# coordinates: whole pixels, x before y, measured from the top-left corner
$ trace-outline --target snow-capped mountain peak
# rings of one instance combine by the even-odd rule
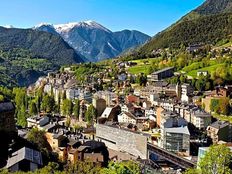
[[[53,24],[47,23],[41,23],[37,25],[33,28],[38,28],[46,26],[51,27],[53,27]]]
[[[14,26],[12,25],[5,25],[4,28],[14,28]]]
[[[54,25],[54,27],[58,33],[63,33],[68,32],[72,29],[76,27],[84,27],[94,29],[98,29],[103,30],[107,32],[111,32],[110,30],[101,25],[94,21],[90,20],[86,21],[76,22],[66,23],[68,24],[62,24]]]

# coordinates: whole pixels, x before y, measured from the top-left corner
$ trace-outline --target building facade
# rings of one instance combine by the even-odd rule
[[[183,127],[167,128],[166,128],[161,131],[161,137],[159,142],[159,146],[169,151],[176,153],[183,153],[183,155],[189,156],[190,152],[190,134],[188,129],[187,126]]]
[[[101,124],[97,124],[96,127],[96,139],[102,142],[104,142],[106,146],[110,149],[112,149],[118,151],[125,152],[132,155],[136,157],[140,157],[142,159],[147,159],[147,141],[148,137],[143,134],[124,129],[118,127],[105,125]]]
[[[16,131],[14,115],[15,113],[15,107],[12,102],[0,102],[0,131],[3,131],[11,135],[14,135]]]
[[[151,74],[150,80],[155,82],[156,81],[160,81],[166,78],[172,77],[174,75],[173,70],[174,72],[174,67],[168,67],[166,68],[165,68],[161,70],[155,72]]]

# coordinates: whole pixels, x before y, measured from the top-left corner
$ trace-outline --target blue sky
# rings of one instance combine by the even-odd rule
[[[10,25],[21,28],[28,28],[40,23],[50,23],[57,24],[87,20],[93,20],[103,25],[113,31],[116,31],[124,29],[134,29],[139,30],[150,35],[153,35],[167,27],[191,10],[202,4],[204,0],[1,0],[0,21],[0,26]]]

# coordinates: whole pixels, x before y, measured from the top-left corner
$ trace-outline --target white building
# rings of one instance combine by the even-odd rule
[[[150,119],[148,120],[156,121],[156,113],[155,109],[145,109],[145,117],[148,118]]]
[[[200,76],[207,76],[208,75],[208,71],[198,71],[197,74],[198,78]]]
[[[170,111],[174,111],[175,103],[171,100],[159,100],[161,99],[154,101],[151,103],[155,106],[159,106],[165,109],[166,110]]]
[[[188,123],[187,122],[184,118],[180,117],[181,116],[177,113],[172,112],[164,110],[161,114],[161,116],[160,125],[159,125],[161,129],[168,128],[176,127],[187,126]]]
[[[79,98],[80,92],[81,92],[80,89],[69,88],[71,89],[67,89],[66,92],[66,98],[70,100],[74,100]]]
[[[198,110],[191,113],[191,122],[194,126],[195,125],[196,128],[201,129],[205,129],[211,124],[211,120],[212,118],[210,114],[206,113],[207,112],[200,110]]]
[[[184,102],[189,103],[191,100],[191,96],[192,96],[194,91],[193,87],[189,84],[184,84],[182,85],[181,86],[181,101]]]
[[[49,117],[45,116],[41,116],[37,115],[32,117],[27,118],[27,126],[30,127],[41,127],[49,123]]]
[[[132,113],[128,112],[123,112],[119,114],[118,117],[118,122],[121,123],[130,123],[135,125],[137,122],[136,118]]]

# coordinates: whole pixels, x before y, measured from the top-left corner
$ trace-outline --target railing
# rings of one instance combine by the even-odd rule
[[[156,146],[150,143],[147,144],[148,151],[149,153],[153,153],[174,164],[178,166],[183,169],[191,168],[196,167],[196,163],[195,163],[191,161],[181,157],[177,155],[166,150]]]

